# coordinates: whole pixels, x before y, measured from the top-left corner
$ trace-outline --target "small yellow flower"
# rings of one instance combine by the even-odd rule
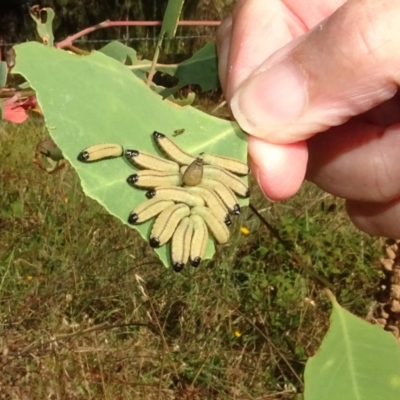
[[[240,338],[242,335],[243,334],[239,331],[235,331],[234,334],[234,335],[236,338]]]
[[[243,235],[249,235],[250,233],[249,229],[246,229],[248,228],[242,226],[240,229],[240,230]]]
[[[25,278],[29,281],[30,281],[34,278],[33,277],[29,275]]]
[[[70,198],[66,197],[64,199],[65,204],[68,204],[69,203],[69,199]]]

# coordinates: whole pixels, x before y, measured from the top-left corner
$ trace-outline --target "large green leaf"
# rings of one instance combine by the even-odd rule
[[[171,66],[157,66],[157,70],[168,74],[174,76],[179,79],[177,86],[171,89],[167,89],[162,93],[164,97],[167,97],[186,85],[193,84],[199,85],[203,91],[211,90],[219,86],[216,46],[214,43],[208,43],[190,58],[177,65]]]
[[[192,84],[198,84],[203,91],[215,89],[219,85],[216,48],[214,43],[207,43],[204,47],[199,50],[190,58],[178,64],[164,65],[166,64],[156,64],[156,70],[178,78],[178,84],[171,89],[165,88],[161,91],[157,90],[163,97],[168,97],[183,87]],[[140,78],[145,80],[147,72],[151,69],[151,60],[139,60],[135,50],[117,41],[113,41],[108,44],[99,50],[103,53],[127,65]]]
[[[137,76],[144,81],[146,80],[147,74],[151,66],[151,61],[145,59],[140,61],[137,56],[137,52],[132,48],[125,45],[117,41],[112,41],[98,51],[128,66],[131,71]],[[172,95],[167,96],[167,99],[181,106],[192,104],[195,98],[195,93],[191,92],[186,99],[182,99],[176,98]],[[150,88],[161,95],[167,90],[165,87],[152,84]]]
[[[348,312],[339,305],[333,298],[333,307],[331,318],[331,326],[317,354],[308,360],[305,372],[305,400],[400,400],[400,347],[395,338],[391,333],[384,331],[381,327],[367,323]]]
[[[151,133],[156,130],[171,136],[175,130],[184,129],[184,133],[173,139],[188,152],[195,154],[205,151],[246,160],[247,140],[246,136],[235,123],[210,116],[192,107],[179,107],[163,100],[150,89],[123,64],[99,52],[94,52],[87,56],[80,56],[57,49],[44,46],[38,43],[28,42],[15,47],[17,55],[17,64],[13,71],[22,74],[28,81],[37,94],[38,101],[45,117],[47,127],[53,139],[79,174],[85,193],[99,202],[111,213],[125,223],[129,214],[134,207],[145,200],[144,191],[131,188],[126,182],[127,176],[133,173],[134,169],[128,162],[121,158],[90,164],[83,164],[77,161],[77,155],[83,149],[94,144],[108,142],[119,143],[127,148],[158,152],[151,139]],[[146,223],[137,228],[144,238],[148,237],[150,223]],[[168,263],[168,250],[165,246],[157,251],[164,263]],[[242,205],[248,204],[248,200],[241,200]]]

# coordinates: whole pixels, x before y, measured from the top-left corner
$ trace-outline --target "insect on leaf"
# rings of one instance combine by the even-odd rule
[[[126,224],[128,216],[137,205],[146,200],[145,191],[130,187],[126,182],[126,178],[137,171],[123,157],[87,164],[78,161],[77,156],[80,151],[92,145],[102,143],[118,143],[126,149],[136,149],[159,154],[152,139],[152,131],[159,131],[171,137],[175,130],[184,128],[184,132],[172,139],[183,149],[195,156],[204,151],[247,161],[247,137],[234,122],[215,118],[191,107],[180,107],[165,101],[150,89],[123,64],[100,52],[93,51],[88,57],[72,54],[32,42],[16,45],[17,61],[14,71],[24,76],[35,91],[50,134],[56,144],[62,151],[64,156],[78,172],[85,193],[99,202],[112,214]],[[135,227],[147,241],[151,224],[147,222]],[[156,250],[163,262],[169,265],[168,248],[164,247]],[[240,200],[240,205],[248,205],[248,199]],[[210,250],[208,258],[213,254]]]

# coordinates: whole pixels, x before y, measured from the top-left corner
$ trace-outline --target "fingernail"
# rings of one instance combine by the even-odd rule
[[[278,125],[282,125],[294,122],[302,115],[306,107],[308,98],[307,93],[307,82],[305,76],[296,64],[291,61],[285,61],[259,73],[244,83],[233,97],[231,103],[232,112],[240,126],[246,131],[257,136],[263,136],[268,135],[268,127],[274,128]]]
[[[251,159],[250,160],[250,164],[252,173],[257,182],[261,192],[266,199],[271,202],[276,202],[270,198],[264,188],[264,183],[266,178],[264,174],[261,171],[257,164]]]
[[[267,192],[264,186],[267,178],[262,172],[258,171],[257,175],[256,176],[256,180],[261,191],[263,195],[269,202],[274,203],[278,200],[276,200],[272,199],[267,193]]]
[[[265,180],[266,178],[261,172],[257,177],[256,179],[261,192],[266,199],[267,200],[271,203],[275,203],[276,201],[269,197],[264,188],[262,184]]]

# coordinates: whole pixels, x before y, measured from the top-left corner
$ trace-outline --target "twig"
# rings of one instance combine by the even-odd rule
[[[79,48],[71,44],[64,46],[65,49],[70,51],[76,54],[81,55],[86,55],[90,54],[90,52]]]
[[[133,70],[140,69],[144,67],[147,68],[149,64],[151,67],[150,60],[148,64],[146,64],[144,63],[132,65],[127,65],[125,66],[131,70]],[[178,64],[168,64],[156,63],[156,67],[169,67],[173,68],[178,66]],[[142,59],[141,61],[143,61]]]
[[[21,98],[34,96],[36,95],[35,91],[31,90],[32,89],[24,90],[18,90],[15,89],[11,90],[1,90],[0,93],[0,98],[11,98],[17,95],[19,100]]]
[[[151,84],[156,70],[156,66],[161,48],[165,32],[161,32],[158,39],[155,51],[153,57],[150,69],[148,74],[147,81],[146,83],[149,88]]]
[[[108,20],[102,22],[91,27],[86,28],[80,31],[73,35],[69,36],[65,39],[55,44],[55,47],[60,48],[64,48],[67,46],[71,45],[73,41],[94,31],[100,29],[112,26],[122,26],[120,25],[112,25],[112,22]]]
[[[280,235],[278,231],[273,227],[268,222],[258,211],[250,202],[249,207],[252,211],[257,217],[267,228],[272,234],[285,248],[285,249],[290,250],[293,248],[293,244],[289,242],[284,240]]]

